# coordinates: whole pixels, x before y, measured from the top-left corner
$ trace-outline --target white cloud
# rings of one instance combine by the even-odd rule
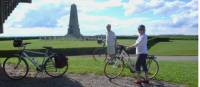
[[[83,35],[90,35],[101,34],[105,34],[106,30],[106,26],[107,24],[111,24],[113,29],[116,33],[116,34],[120,35],[124,35],[128,34],[130,35],[137,34],[137,26],[141,24],[147,24],[148,20],[149,19],[143,18],[138,18],[122,19],[110,16],[104,16],[90,15],[82,13],[79,13],[79,26]],[[67,28],[66,27],[68,28],[68,24],[67,25],[65,24],[70,22],[69,21],[69,16],[65,16],[60,19],[59,18],[59,23],[60,27],[65,28],[63,27]]]
[[[82,34],[86,35],[105,34],[106,30],[105,28],[106,24],[112,24],[113,29],[117,35],[130,35],[137,34],[137,25],[143,24],[147,26],[147,34],[172,34],[176,33],[185,34],[196,34],[197,29],[196,27],[198,24],[197,18],[198,18],[197,0],[193,0],[187,3],[180,0],[173,0],[169,1],[163,0],[131,0],[127,3],[120,0],[109,0],[98,2],[95,0],[33,0],[33,3],[29,4],[20,4],[14,11],[8,19],[4,26],[5,34],[0,36],[7,35],[21,35],[30,36],[43,35],[41,36],[50,35],[63,35],[67,33],[68,26],[69,20],[69,14],[65,13],[56,17],[54,16],[58,15],[58,12],[55,12],[43,11],[45,7],[46,8],[51,11],[56,11],[53,9],[59,8],[60,5],[63,5],[62,10],[69,12],[71,3],[76,3],[78,9],[79,21],[80,27]],[[40,26],[36,26],[33,28],[24,28],[22,23],[26,19],[35,19],[36,15],[32,15],[28,18],[28,14],[33,11],[37,12],[40,11],[45,13],[38,16],[44,17],[48,17],[40,22],[44,22],[47,18],[49,20],[53,18],[55,22],[46,21],[49,23],[53,23],[57,26],[53,28],[42,27]],[[93,15],[90,13],[97,12],[102,12],[100,11],[113,7],[123,7],[125,11],[123,12],[125,13],[120,15],[128,18],[123,19],[123,18],[104,15]],[[140,13],[146,11],[152,11],[155,16],[165,16],[170,19],[165,19],[153,20],[144,16],[134,17],[128,16],[136,12]],[[38,22],[30,21],[33,23],[39,23],[42,18]],[[53,13],[55,15],[49,15]],[[16,25],[13,28],[12,25]]]
[[[125,15],[129,15],[135,12],[140,11],[141,9],[144,9],[142,7],[144,7],[145,5],[143,5],[146,2],[144,0],[129,0],[129,2],[128,3],[125,3],[123,5],[125,9]],[[142,6],[143,5],[143,6]]]
[[[67,3],[74,3],[78,6],[79,6],[78,10],[85,13],[90,12],[96,11],[100,11],[111,7],[117,7],[122,6],[122,5],[121,1],[123,0],[109,0],[101,2],[96,2],[96,0],[72,0]]]
[[[186,3],[182,1],[178,1],[176,0],[172,2],[165,2],[167,3],[163,4],[163,6],[160,6],[162,7],[156,9],[155,7],[154,9],[154,13],[157,14],[172,14],[178,12],[180,10],[182,10]]]
[[[28,28],[8,28],[4,29],[4,33],[2,34],[0,34],[0,38],[2,36],[7,36],[11,37],[18,36],[63,36],[67,34],[67,30],[63,28],[45,28],[39,27],[37,28],[30,28],[32,29]]]
[[[190,9],[190,10],[193,9],[197,10],[198,6],[197,0],[192,0],[189,2],[185,2],[182,0],[173,0],[169,1],[165,0],[129,0],[129,2],[125,3],[123,3],[123,6],[125,10],[125,15],[130,15],[135,13],[138,12],[151,11],[155,13],[153,14],[169,15],[180,12],[181,11],[187,10]]]

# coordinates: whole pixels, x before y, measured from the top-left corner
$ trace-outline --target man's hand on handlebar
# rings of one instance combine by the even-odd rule
[[[135,47],[133,44],[132,46],[129,46],[125,48],[127,49],[135,48]]]

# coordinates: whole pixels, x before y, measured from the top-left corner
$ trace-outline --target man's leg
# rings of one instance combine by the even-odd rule
[[[141,62],[140,55],[138,53],[137,58],[135,67],[136,73],[136,79],[138,80],[142,79],[140,78],[141,68]]]
[[[109,64],[114,64],[115,61],[114,60],[115,55],[113,54],[109,54],[108,60]]]
[[[108,46],[107,49],[107,53],[111,59],[115,57],[115,47],[113,46]]]
[[[148,71],[146,62],[147,54],[142,54],[141,57],[141,63],[143,64],[141,64],[144,72],[145,74],[145,79],[148,80]]]

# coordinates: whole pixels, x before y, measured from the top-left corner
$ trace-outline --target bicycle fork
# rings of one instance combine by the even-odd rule
[[[14,69],[18,69],[17,68],[21,62],[21,56],[18,60],[18,62],[16,66],[15,65]]]

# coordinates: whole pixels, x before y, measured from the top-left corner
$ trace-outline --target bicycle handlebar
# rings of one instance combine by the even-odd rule
[[[26,46],[27,45],[32,43],[22,43],[23,46]]]
[[[116,47],[117,49],[121,50],[125,50],[126,51],[128,46],[118,44]]]

